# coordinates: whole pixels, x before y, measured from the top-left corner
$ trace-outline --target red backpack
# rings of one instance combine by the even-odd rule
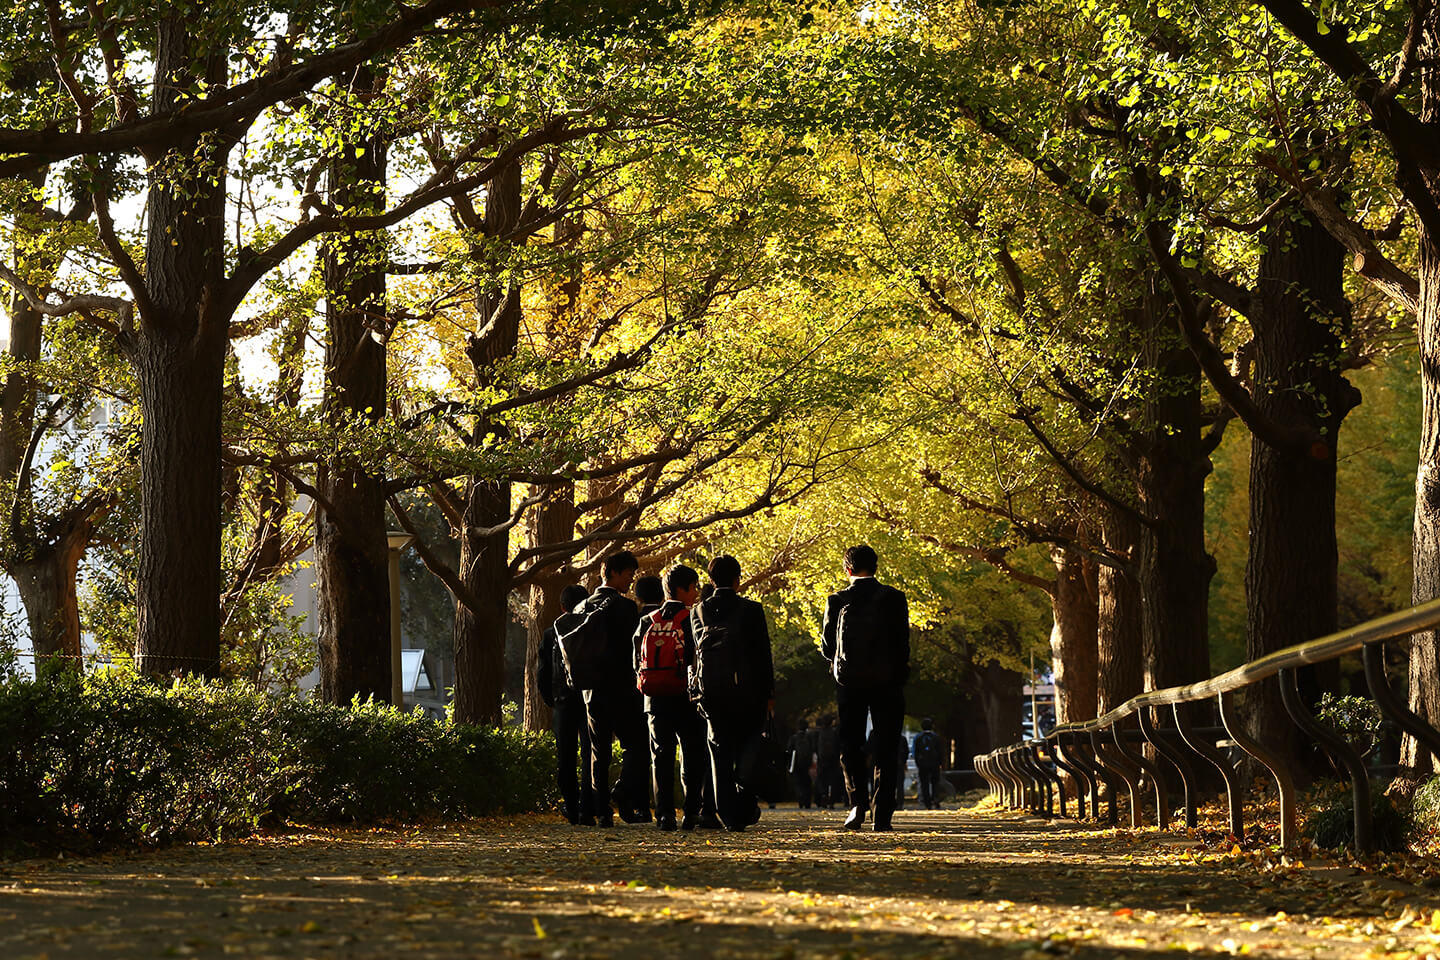
[[[686,696],[687,692],[686,668],[684,660],[684,624],[689,609],[683,609],[672,619],[665,618],[659,610],[650,614],[648,627],[644,632],[640,644],[636,685],[641,693],[652,697]]]

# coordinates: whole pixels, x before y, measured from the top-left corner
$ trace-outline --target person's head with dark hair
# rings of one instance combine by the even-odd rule
[[[923,718],[921,723],[922,729],[928,731],[933,729],[933,719],[929,717]]]
[[[809,727],[809,721],[804,717],[800,717],[797,722],[797,729],[800,731],[806,731]]]
[[[834,722],[834,717],[828,714],[820,717],[820,726],[824,728],[828,728],[832,726]]]
[[[602,561],[601,570],[605,585],[621,592],[626,592],[633,581],[639,565],[635,555],[626,549],[606,555]]]
[[[667,571],[664,578],[665,593],[668,600],[681,602],[687,605],[692,605],[699,600],[699,575],[693,568],[683,564],[676,564]]]
[[[738,588],[741,571],[740,563],[733,556],[727,555],[722,555],[712,559],[708,566],[708,576],[717,589],[729,589],[733,590]]]
[[[878,569],[878,558],[876,552],[867,545],[858,545],[847,548],[844,555],[844,565],[847,575],[854,577],[874,576]]]
[[[634,585],[634,595],[641,604],[647,606],[658,606],[664,603],[665,597],[665,587],[660,577],[651,575],[636,578]]]
[[[589,592],[583,585],[573,584],[563,588],[561,592],[560,603],[563,610],[572,611],[589,596]]]

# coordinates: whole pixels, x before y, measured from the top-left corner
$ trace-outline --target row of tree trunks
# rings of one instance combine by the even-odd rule
[[[1096,715],[1102,715],[1142,691],[1144,679],[1144,656],[1141,599],[1138,583],[1131,569],[1138,553],[1140,526],[1138,518],[1131,512],[1108,506],[1103,509],[1103,544],[1108,555],[1127,562],[1125,567],[1102,563],[1098,568],[1097,691]]]
[[[1056,720],[1061,723],[1096,717],[1097,691],[1097,656],[1098,600],[1095,564],[1079,548],[1059,545],[1050,554],[1058,575],[1051,595],[1053,618],[1051,637],[1052,669],[1054,677]]]
[[[388,552],[384,476],[366,468],[364,453],[341,449],[317,467],[316,488],[321,496],[316,508],[314,548],[317,578],[317,612],[322,699],[344,705],[355,697],[389,701],[392,694]],[[324,414],[332,427],[379,422],[386,410],[386,350],[381,344],[386,327],[386,286],[388,253],[383,233],[340,233],[326,241],[323,255],[326,330]],[[329,164],[330,204],[362,216],[384,208],[388,144],[383,132],[358,133]],[[348,92],[361,106],[383,95],[384,81],[366,66],[349,76]],[[352,130],[364,120],[345,117]]]

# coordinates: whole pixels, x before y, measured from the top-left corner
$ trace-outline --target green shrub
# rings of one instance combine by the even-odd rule
[[[40,683],[13,678],[0,681],[0,842],[7,846],[121,844],[221,838],[284,820],[312,823],[406,821],[531,810],[553,801],[553,745],[548,735],[444,723],[367,702],[348,709],[255,691],[249,685],[185,682],[166,688],[131,676],[83,677],[65,675]]]
[[[1340,735],[1363,757],[1368,757],[1380,744],[1383,734],[1384,717],[1375,701],[1365,697],[1353,696],[1336,696],[1327,692],[1322,694],[1316,709],[1317,719]]]
[[[1352,792],[1345,786],[1322,798],[1306,819],[1304,831],[1318,847],[1332,849],[1354,846],[1354,804]],[[1371,799],[1373,829],[1377,850],[1391,852],[1405,849],[1409,824],[1385,793],[1372,788]]]
[[[1424,831],[1440,830],[1440,776],[1428,778],[1415,792],[1412,799],[1412,818],[1416,829]]]

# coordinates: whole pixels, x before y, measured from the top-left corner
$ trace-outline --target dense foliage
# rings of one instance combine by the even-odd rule
[[[221,839],[284,823],[369,823],[464,817],[544,808],[552,796],[553,748],[548,737],[513,728],[483,728],[435,721],[368,702],[346,709],[306,700],[255,692],[247,686],[185,682],[166,687],[122,676],[68,677],[44,684],[13,679],[0,684],[0,843],[7,847],[51,845],[82,849],[97,845]]]

